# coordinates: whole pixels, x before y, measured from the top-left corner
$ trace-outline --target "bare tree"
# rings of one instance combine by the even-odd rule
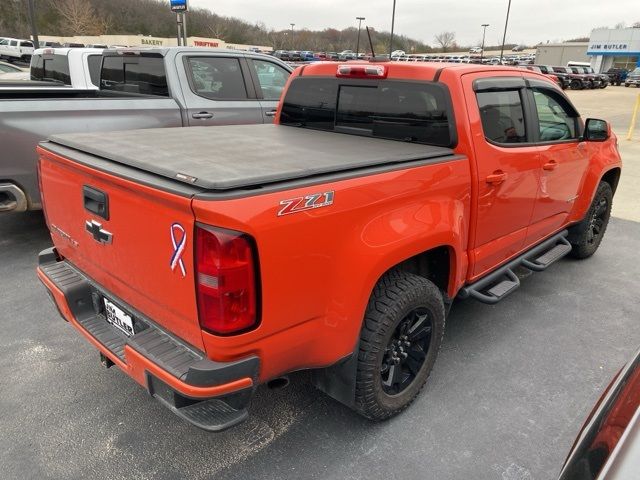
[[[72,35],[77,35],[100,34],[105,27],[104,22],[96,16],[96,13],[91,4],[85,0],[60,0],[53,3],[55,9],[65,21],[66,26]]]
[[[455,45],[455,33],[453,32],[445,31],[435,35],[435,39],[436,43],[440,45],[443,52],[448,52],[449,48]]]

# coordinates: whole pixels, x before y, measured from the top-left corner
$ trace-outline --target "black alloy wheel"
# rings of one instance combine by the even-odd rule
[[[591,205],[583,220],[579,223],[569,228],[569,234],[568,239],[572,246],[571,256],[580,259],[584,259],[589,257],[594,254],[599,247],[604,237],[610,217],[613,197],[613,191],[610,184],[604,181],[599,184],[595,195]]]
[[[428,311],[424,308],[417,308],[404,318],[397,326],[385,350],[380,371],[382,379],[382,385],[384,392],[390,395],[396,395],[402,392],[413,383],[424,363],[430,346],[433,327]]]
[[[599,200],[594,209],[587,232],[587,244],[592,245],[599,242],[604,232],[604,228],[608,219],[608,197],[602,196]]]
[[[369,300],[364,319],[359,342],[356,374],[355,409],[364,416],[373,420],[383,420],[398,414],[410,405],[424,386],[434,366],[445,328],[445,312],[443,292],[433,283],[426,278],[409,272],[394,269],[386,273],[376,284]]]

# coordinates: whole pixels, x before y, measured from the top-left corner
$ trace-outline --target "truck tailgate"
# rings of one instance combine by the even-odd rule
[[[54,244],[59,253],[104,291],[108,300],[127,304],[199,349],[203,348],[198,318],[192,266],[194,219],[191,207],[192,192],[185,190],[180,193],[166,191],[121,178],[94,168],[90,168],[40,147],[39,171],[46,216]]]

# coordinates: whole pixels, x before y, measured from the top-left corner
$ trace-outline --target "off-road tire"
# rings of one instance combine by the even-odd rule
[[[568,239],[572,246],[571,256],[578,259],[584,259],[590,257],[596,252],[602,241],[610,218],[613,195],[612,187],[606,182],[600,182],[592,203],[584,219],[579,223],[570,228]],[[594,234],[594,227],[597,227],[597,235]]]
[[[442,340],[445,324],[445,311],[442,293],[433,283],[422,277],[398,270],[394,270],[384,275],[375,286],[369,301],[361,331],[357,363],[355,407],[358,412],[369,419],[378,421],[387,419],[401,412],[409,406],[422,389],[434,365]],[[405,389],[392,396],[383,390],[381,367],[386,354],[385,350],[402,322],[413,312],[418,311],[427,312],[432,326],[428,348],[423,362],[415,376]]]
[[[570,89],[575,90],[582,90],[583,88],[583,87],[582,83],[578,80],[572,80],[570,83]]]

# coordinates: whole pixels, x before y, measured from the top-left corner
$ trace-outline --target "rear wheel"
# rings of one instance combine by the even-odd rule
[[[613,192],[610,185],[605,182],[601,182],[598,187],[594,199],[586,216],[581,222],[570,229],[568,239],[573,247],[571,254],[574,258],[583,259],[592,256],[598,248],[604,236],[610,217],[612,205]]]
[[[368,304],[360,339],[356,380],[356,409],[367,418],[374,420],[384,420],[399,413],[409,406],[423,387],[434,365],[444,332],[445,318],[443,296],[433,283],[422,277],[402,271],[393,271],[384,275],[375,287]]]
[[[582,89],[582,83],[578,80],[572,80],[570,84],[570,88],[573,90],[577,90]]]

